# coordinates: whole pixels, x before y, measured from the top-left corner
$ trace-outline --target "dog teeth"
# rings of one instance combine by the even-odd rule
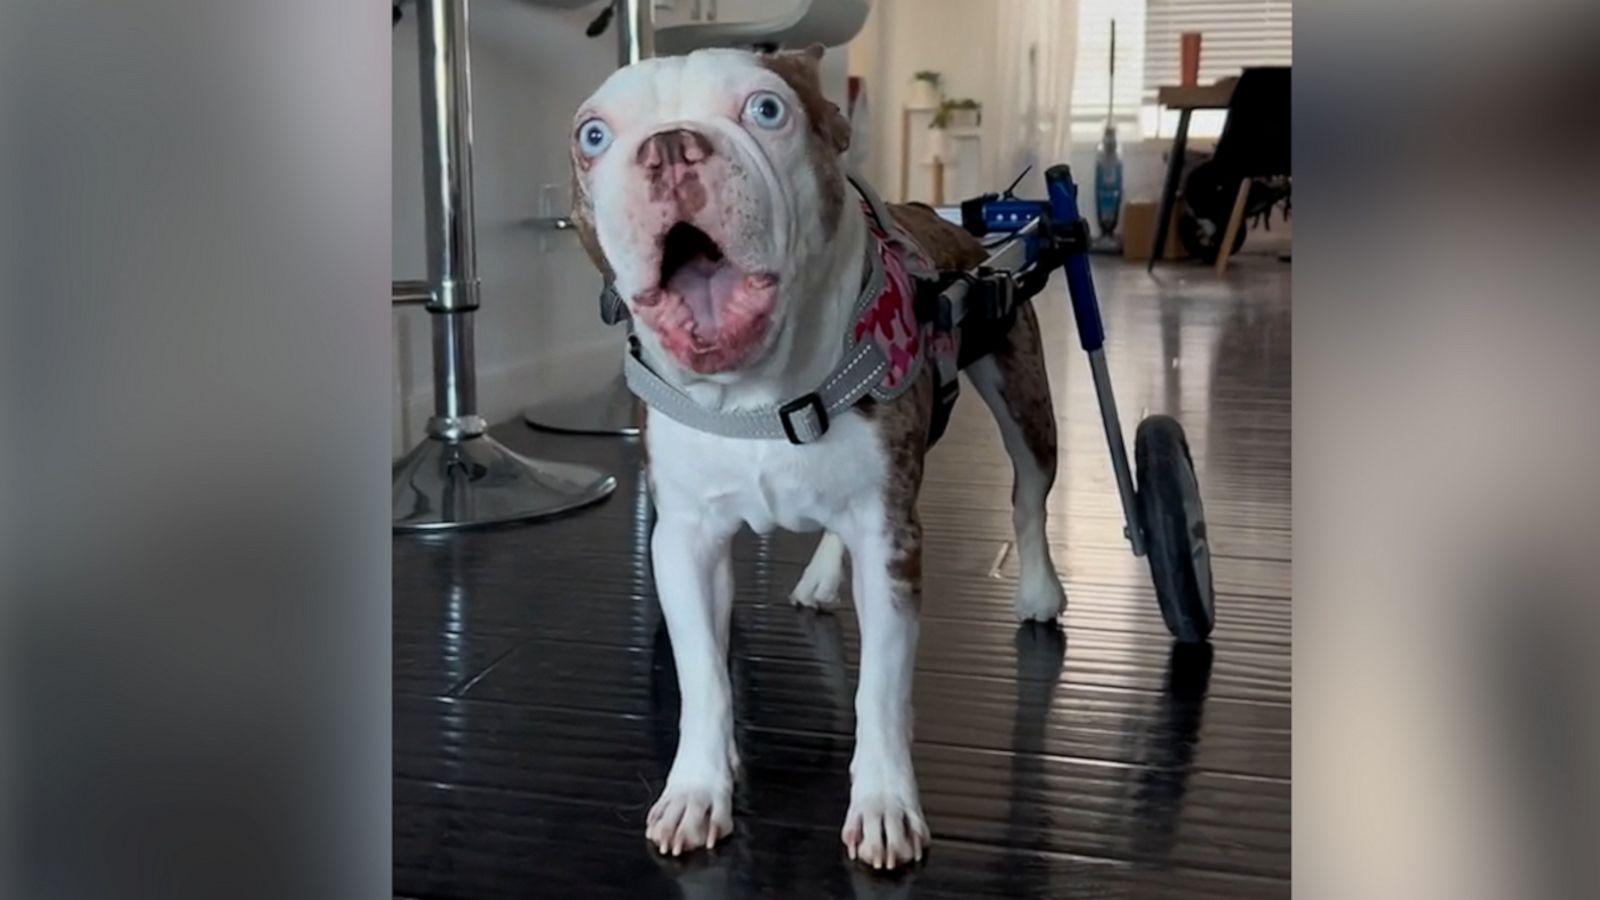
[[[680,328],[686,330],[693,329],[694,319],[692,312],[685,305],[679,304],[668,313],[664,323],[674,328]]]

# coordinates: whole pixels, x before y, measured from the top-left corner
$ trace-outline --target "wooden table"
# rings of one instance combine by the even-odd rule
[[[1181,177],[1188,130],[1192,111],[1198,109],[1227,109],[1238,78],[1229,77],[1208,85],[1182,86],[1165,86],[1158,88],[1158,111],[1161,106],[1179,110],[1180,114],[1159,206],[1154,239],[1146,271],[1151,271],[1166,242],[1173,205]]]

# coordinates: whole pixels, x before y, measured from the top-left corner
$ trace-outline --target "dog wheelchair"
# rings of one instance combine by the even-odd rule
[[[945,330],[1008,320],[1018,303],[1041,292],[1057,269],[1063,271],[1081,346],[1088,356],[1125,519],[1124,533],[1134,554],[1148,559],[1161,613],[1169,631],[1180,642],[1203,642],[1213,628],[1215,615],[1210,553],[1197,479],[1184,432],[1177,420],[1165,415],[1151,415],[1138,424],[1134,445],[1134,465],[1130,467],[1104,352],[1104,332],[1089,262],[1090,230],[1078,211],[1077,189],[1068,166],[1056,164],[1045,173],[1048,200],[1021,200],[1010,193],[988,194],[936,211],[980,239],[993,235],[1004,235],[984,263],[969,272],[945,276],[926,293],[931,307],[921,311]]]

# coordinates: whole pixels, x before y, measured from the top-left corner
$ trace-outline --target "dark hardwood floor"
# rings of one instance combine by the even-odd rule
[[[556,521],[434,538],[394,539],[395,891],[403,897],[687,898],[1287,897],[1290,866],[1290,267],[1270,255],[1244,255],[1222,281],[1207,268],[1166,265],[1152,278],[1139,266],[1096,257],[1110,362],[1126,433],[1147,413],[1171,412],[1185,424],[1200,477],[1215,559],[1218,623],[1211,645],[1177,651],[1162,624],[1144,562],[1129,553],[1090,377],[1059,287],[1040,297],[1065,456],[1051,502],[1050,537],[1069,595],[1063,630],[1017,625],[1011,613],[1009,467],[984,405],[966,388],[947,435],[932,455],[920,503],[926,531],[924,620],[915,688],[917,774],[934,844],[924,864],[898,875],[869,874],[847,859],[838,836],[847,805],[857,633],[850,609],[833,616],[796,610],[785,599],[814,546],[815,535],[741,536],[736,544],[733,667],[743,774],[736,791],[736,836],[711,854],[664,860],[643,839],[644,815],[666,775],[676,740],[677,690],[667,635],[653,595],[637,448],[624,440],[557,437],[508,423],[495,433],[517,450],[609,466],[623,484],[605,504]]]

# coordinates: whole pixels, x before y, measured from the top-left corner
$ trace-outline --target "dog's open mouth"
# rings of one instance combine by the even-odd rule
[[[765,336],[776,297],[777,276],[766,272],[749,272],[735,265],[716,241],[703,230],[687,222],[677,222],[662,237],[658,285],[638,298],[640,316],[658,335],[664,348],[693,372],[708,373],[725,371],[746,362]]]
[[[702,271],[709,271],[723,264],[725,260],[722,250],[704,231],[686,222],[679,222],[670,228],[663,238],[660,286],[667,287],[672,280],[684,267],[694,263]]]

